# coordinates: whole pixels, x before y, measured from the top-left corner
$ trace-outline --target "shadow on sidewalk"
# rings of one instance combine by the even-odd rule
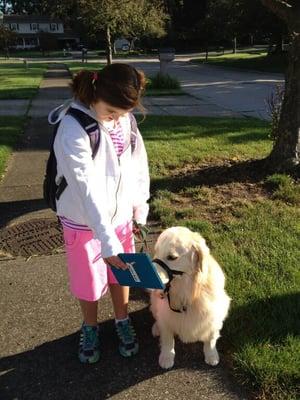
[[[1,400],[24,399],[51,399],[102,399],[109,398],[113,395],[137,386],[140,394],[143,390],[143,396],[137,397],[132,394],[129,398],[147,398],[147,392],[151,384],[151,390],[160,395],[159,381],[165,390],[178,390],[178,398],[187,398],[183,396],[187,389],[179,386],[176,377],[179,372],[182,379],[188,380],[190,384],[189,393],[201,385],[207,385],[208,374],[214,382],[210,385],[220,384],[232,392],[233,387],[226,374],[221,368],[212,369],[204,364],[201,343],[185,345],[177,343],[176,347],[177,351],[175,368],[169,373],[161,369],[158,364],[159,347],[158,341],[151,336],[151,326],[153,321],[148,309],[144,308],[131,314],[140,340],[140,353],[132,359],[123,359],[117,352],[117,341],[112,320],[103,322],[100,326],[103,338],[101,359],[99,363],[94,365],[81,365],[77,358],[78,332],[53,341],[45,343],[31,350],[4,358],[0,363],[2,376],[2,389]],[[189,370],[205,375],[205,381],[195,379],[192,383],[187,375]],[[162,382],[159,377],[165,374],[169,375]],[[181,369],[188,370],[183,373]],[[159,385],[156,389],[155,382]],[[154,378],[153,382],[149,381]]]
[[[48,208],[48,207],[43,199],[36,199],[32,200],[26,200],[10,202],[6,202],[0,203],[0,229],[8,225],[10,221],[14,219],[35,211],[40,211]]]

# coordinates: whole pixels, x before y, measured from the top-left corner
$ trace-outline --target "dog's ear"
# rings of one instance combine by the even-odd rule
[[[210,252],[205,240],[203,237],[196,233],[194,235],[194,241],[193,246],[194,252],[193,256],[194,260],[194,264],[197,271],[203,271],[205,267],[205,260],[209,254]]]

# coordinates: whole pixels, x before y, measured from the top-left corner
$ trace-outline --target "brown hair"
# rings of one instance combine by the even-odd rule
[[[116,63],[114,64],[108,65],[101,70],[96,72],[87,70],[83,70],[76,74],[71,84],[71,88],[73,92],[74,97],[80,101],[88,107],[92,104],[100,100],[102,100],[113,106],[126,110],[127,109],[138,107],[143,109],[141,102],[141,97],[145,88],[146,80],[144,73],[127,64]]]

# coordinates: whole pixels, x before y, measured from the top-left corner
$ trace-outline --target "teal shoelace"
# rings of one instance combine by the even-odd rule
[[[118,334],[122,341],[126,343],[130,343],[134,341],[136,335],[134,330],[130,323],[129,322],[124,324],[121,323],[117,324],[117,330]]]
[[[82,329],[84,330],[83,339],[83,348],[86,349],[91,349],[95,346],[97,330],[90,327],[86,327],[86,326]]]

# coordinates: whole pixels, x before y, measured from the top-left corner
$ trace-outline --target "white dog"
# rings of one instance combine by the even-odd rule
[[[164,283],[168,282],[166,291],[157,290],[151,291],[151,311],[156,321],[152,328],[152,336],[160,336],[160,342],[161,350],[159,358],[159,365],[166,369],[173,367],[175,357],[174,338],[176,334],[184,343],[200,341],[204,342],[205,363],[214,366],[219,363],[219,357],[216,347],[216,342],[219,337],[223,322],[227,315],[230,303],[230,299],[224,290],[225,278],[219,265],[210,253],[205,241],[200,234],[195,233],[184,227],[172,227],[164,231],[157,240],[155,247],[155,261],[158,272]]]

